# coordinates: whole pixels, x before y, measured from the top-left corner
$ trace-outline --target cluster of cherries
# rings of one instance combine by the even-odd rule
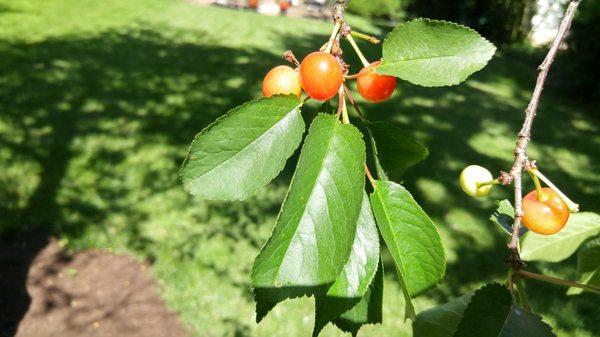
[[[523,216],[522,221],[525,227],[534,232],[539,234],[546,235],[557,233],[564,227],[568,220],[571,212],[577,211],[577,206],[559,191],[555,188],[547,187],[542,188],[536,175],[531,174],[537,187],[522,198],[522,204]],[[460,185],[464,192],[473,197],[479,197],[486,196],[490,191],[492,186],[500,184],[499,179],[494,179],[490,171],[483,167],[476,165],[470,165],[463,170],[460,176]]]
[[[317,51],[306,56],[300,64],[299,69],[294,69],[288,66],[281,65],[269,70],[263,81],[262,88],[263,96],[268,97],[278,94],[288,95],[293,94],[300,97],[303,89],[310,98],[321,101],[327,101],[336,95],[344,81],[344,71],[335,56],[328,52]],[[381,62],[377,61],[363,68],[356,77],[358,90],[361,96],[369,102],[381,102],[391,97],[396,87],[396,77],[382,75],[375,73],[375,69]]]
[[[297,69],[282,65],[273,68],[266,75],[262,84],[262,92],[265,97],[281,94],[286,95],[293,94],[300,98],[303,89],[310,98],[321,101],[326,101],[334,97],[340,90],[345,78],[343,69],[335,56],[328,52],[318,51],[310,54],[304,58]],[[536,189],[524,196],[522,202],[523,216],[522,221],[525,227],[536,233],[546,235],[557,233],[565,226],[573,209],[565,202],[566,197],[551,187],[541,187],[535,176]],[[358,91],[365,100],[375,103],[386,100],[392,96],[396,86],[396,77],[378,74],[374,71],[381,61],[377,61],[366,66],[355,76],[350,76],[346,78],[356,78]],[[477,165],[470,165],[463,170],[460,176],[460,185],[464,192],[473,197],[479,197],[486,196],[494,185],[500,184],[499,179],[494,179],[489,170]]]

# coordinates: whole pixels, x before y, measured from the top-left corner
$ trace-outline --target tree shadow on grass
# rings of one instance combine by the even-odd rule
[[[229,254],[237,254],[237,243],[244,240],[257,251],[272,225],[295,165],[296,153],[274,184],[246,203],[200,202],[182,193],[176,172],[194,135],[227,110],[258,96],[262,76],[274,64],[282,64],[280,56],[259,49],[222,47],[205,32],[158,28],[151,30],[113,31],[90,37],[67,37],[34,43],[0,42],[0,128],[0,166],[0,236],[4,236],[3,248],[18,235],[34,242],[29,233],[58,234],[71,240],[97,240],[87,245],[107,244],[130,249],[151,260],[166,244],[179,259],[192,259],[204,241],[226,237]],[[492,170],[508,169],[514,133],[520,124],[527,91],[533,85],[531,68],[509,69],[515,64],[499,58],[465,85],[448,88],[419,88],[402,82],[394,99],[381,105],[368,105],[363,108],[373,120],[388,120],[402,127],[428,145],[432,153],[427,160],[406,173],[405,184],[441,228],[453,254],[443,286],[425,295],[440,301],[459,295],[469,286],[504,277],[505,236],[494,228],[476,228],[492,214],[493,202],[476,202],[461,195],[456,178],[464,164],[483,163]],[[596,128],[568,129],[563,126],[579,116],[551,97],[540,108],[552,112],[535,122],[535,143],[540,145],[540,156],[554,149],[570,148],[597,173],[600,163],[592,159],[600,156]],[[561,163],[553,157],[543,164],[560,185],[578,180],[572,195],[583,205],[595,206],[598,182],[592,177],[563,173]],[[3,261],[2,274],[11,277],[11,286],[1,288],[13,292],[15,283],[21,285],[22,300],[26,303],[25,283],[27,268],[15,268]],[[326,36],[307,36],[301,39],[282,37],[300,58]],[[558,296],[536,296],[537,306],[560,308],[565,297],[546,285],[535,288],[554,292]],[[242,285],[221,262],[205,264],[249,293],[246,276]],[[575,312],[582,313],[591,306],[584,294],[571,302]],[[572,329],[571,317],[547,310],[565,329]],[[39,246],[35,245],[15,263],[27,267]],[[582,325],[590,331],[598,327],[591,315],[583,314]],[[2,320],[1,327],[15,325],[24,306],[11,318]],[[505,96],[490,92],[490,81],[506,90]],[[509,191],[496,193],[498,197],[509,197]],[[309,108],[304,114],[308,117],[315,113]],[[508,145],[500,142],[510,134]],[[347,52],[354,66],[359,63]],[[247,330],[240,318],[240,329]],[[370,52],[370,60],[379,56]]]
[[[9,298],[17,306],[1,306],[2,330],[14,327],[27,309],[29,300],[25,288],[28,266],[42,245],[37,238],[57,234],[75,241],[81,238],[104,236],[99,242],[125,240],[119,244],[152,259],[159,243],[144,226],[160,223],[156,208],[173,199],[164,212],[184,213],[198,203],[181,191],[178,179],[179,166],[194,135],[229,109],[256,97],[262,76],[273,64],[282,63],[280,56],[257,49],[236,49],[220,46],[201,31],[180,31],[167,27],[150,30],[134,30],[109,32],[90,37],[71,36],[32,43],[0,42],[0,101],[4,102],[0,114],[0,164],[3,168],[0,178],[0,248],[9,250],[17,239],[28,242],[27,253],[14,260],[9,253],[0,255],[3,292],[23,294],[21,299]],[[252,212],[238,204],[200,202],[201,211],[181,220],[185,222],[201,217],[208,229],[220,227],[219,218],[237,225],[224,231],[235,240],[251,239],[254,246],[260,246],[260,240],[249,235],[266,216],[274,217],[278,210],[271,201],[253,207],[265,206]],[[280,185],[291,175],[289,171],[279,181]],[[308,42],[298,41],[298,45],[308,46]]]

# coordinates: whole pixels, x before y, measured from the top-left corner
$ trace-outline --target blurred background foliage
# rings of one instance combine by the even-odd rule
[[[391,20],[400,20],[407,17],[406,7],[415,0],[375,0],[371,1],[367,0],[351,0],[347,7],[348,11],[355,14],[371,18],[383,18]]]
[[[564,88],[570,93],[580,99],[590,102],[600,100],[600,1],[582,1],[579,12],[575,18],[571,29],[571,33],[568,39],[568,55],[560,63],[563,68],[562,74],[565,80],[563,84]],[[600,111],[596,110],[596,115],[600,115]]]
[[[532,32],[532,19],[536,12],[536,0],[458,0],[454,1],[440,0],[351,0],[348,9],[354,14],[374,19],[384,26],[393,25],[412,18],[421,17],[457,22],[472,28],[501,48],[513,48],[517,46],[531,53],[535,53],[527,40]],[[600,99],[600,61],[600,24],[600,1],[582,1],[580,5],[567,40],[568,53],[557,61],[559,70],[555,71],[557,78],[550,86],[560,86],[562,90],[577,99],[589,102]],[[556,2],[565,8],[569,1],[561,0],[542,0],[550,6]]]
[[[535,1],[527,0],[506,0],[498,1],[466,0],[452,1],[440,0],[351,0],[348,7],[351,12],[373,18],[384,18],[392,20],[400,20],[418,17],[424,17],[455,22],[471,27],[496,44],[503,45],[521,41],[526,37],[532,27],[530,23],[535,9]]]
[[[245,202],[215,202],[199,200],[184,193],[178,179],[178,169],[195,134],[219,116],[241,103],[260,96],[261,77],[273,66],[284,63],[280,53],[291,48],[299,59],[323,44],[331,29],[330,22],[262,16],[251,12],[196,5],[177,0],[0,0],[0,243],[35,234],[58,236],[69,249],[106,248],[151,261],[165,301],[198,336],[306,336],[312,328],[314,306],[311,297],[282,302],[259,326],[254,321],[254,306],[249,281],[251,263],[272,229],[297,159],[294,155],[280,177]],[[457,178],[464,165],[480,163],[494,172],[510,167],[516,130],[520,126],[544,49],[505,46],[485,68],[459,87],[423,88],[401,82],[393,99],[381,104],[363,106],[369,119],[391,121],[427,145],[432,153],[425,161],[407,172],[404,183],[440,228],[449,264],[444,283],[416,300],[419,311],[441,303],[488,282],[505,280],[506,235],[488,221],[496,199],[511,197],[508,189],[497,188],[490,199],[472,200],[461,192]],[[566,97],[561,85],[550,85],[544,93],[535,126],[530,152],[545,172],[586,210],[600,212],[600,127],[597,101],[583,102]],[[567,297],[564,288],[533,282],[526,284],[534,310],[543,315],[561,337],[590,337],[600,335],[598,299],[589,294]],[[384,324],[365,327],[360,336],[411,336],[410,322],[403,322],[403,299],[395,274],[385,274]],[[430,0],[394,8],[420,10],[422,15],[484,25],[479,11],[502,12],[509,0],[485,7],[474,6],[472,1],[439,1],[440,11]],[[597,60],[597,36],[577,27],[571,39],[582,43],[572,51],[578,60]],[[557,264],[535,263],[531,270],[567,278],[575,278],[575,258]],[[348,19],[355,29],[382,37],[389,27],[372,23],[367,18],[349,14]],[[584,0],[581,12],[590,7],[590,14],[580,14],[576,25],[593,26],[598,7]],[[382,57],[375,47],[360,43],[370,61]],[[343,45],[354,73],[360,64],[347,45]],[[314,115],[317,104],[309,104],[304,112],[307,122]],[[321,336],[343,336],[329,325]],[[558,81],[559,64],[550,75],[549,84]],[[387,253],[384,258],[388,272],[394,269]],[[590,64],[575,77],[596,68],[598,64]],[[503,40],[512,35],[502,28],[498,33]],[[388,20],[393,13],[371,14]]]
[[[523,41],[531,30],[531,19],[534,14],[535,1],[529,0],[502,0],[498,1],[466,0],[455,1],[435,0],[419,0],[412,3],[407,10],[413,15],[445,20],[461,23],[474,29],[494,43],[500,46]]]

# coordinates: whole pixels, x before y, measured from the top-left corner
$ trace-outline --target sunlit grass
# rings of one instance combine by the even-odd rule
[[[153,269],[167,303],[198,336],[305,336],[311,333],[314,312],[313,299],[298,299],[280,304],[259,326],[254,321],[254,306],[249,281],[251,263],[272,229],[293,170],[293,158],[279,178],[244,203],[206,202],[185,195],[178,181],[178,169],[191,139],[197,132],[231,108],[260,95],[260,79],[272,65],[282,64],[281,53],[292,48],[299,58],[322,45],[331,28],[329,22],[261,16],[250,12],[195,6],[177,0],[72,0],[50,1],[0,0],[0,179],[0,232],[42,230],[59,235],[71,248],[106,247],[154,261]],[[510,197],[509,190],[497,189],[488,200],[472,200],[463,194],[456,179],[464,165],[480,163],[494,172],[510,168],[514,141],[535,75],[535,65],[501,54],[486,68],[463,85],[447,88],[421,88],[402,82],[392,101],[363,108],[371,120],[391,120],[430,147],[429,159],[408,171],[404,182],[441,230],[448,260],[447,278],[438,288],[417,299],[417,309],[425,309],[490,281],[503,281],[507,272],[504,264],[506,236],[488,221],[496,199]],[[598,211],[600,187],[600,128],[585,108],[548,89],[535,124],[531,154],[547,174],[587,210]],[[597,303],[589,295],[567,298],[564,289],[533,283],[529,284],[534,310],[545,315],[561,336],[592,336],[599,328]],[[410,322],[403,322],[403,300],[387,253],[383,325],[365,327],[360,336],[410,336]],[[540,266],[548,273],[573,277],[574,259],[561,264]],[[379,29],[358,18],[350,18],[361,30],[377,34]],[[360,65],[349,48],[346,53],[354,70]],[[329,325],[322,336],[342,336]],[[374,60],[381,54],[369,48],[366,56]],[[317,104],[311,103],[305,114],[310,117]]]

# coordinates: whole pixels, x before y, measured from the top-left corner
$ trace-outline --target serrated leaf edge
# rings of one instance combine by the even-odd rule
[[[439,281],[424,289],[420,292],[418,294],[414,295],[415,297],[426,292],[431,289],[436,287],[443,282],[446,274],[446,259],[445,252],[443,248],[443,244],[440,233],[438,228],[428,215],[422,208],[409,191],[402,185],[396,182],[396,184],[409,193],[409,194],[415,202],[415,204],[423,213],[432,224],[434,228],[439,239],[440,246],[442,247],[441,256],[444,261],[442,268],[442,276]],[[414,298],[413,295],[411,295],[411,298]],[[408,290],[406,291],[410,294]],[[387,217],[387,211],[386,214]]]
[[[389,36],[402,27],[416,21],[422,21],[432,23],[437,23],[446,24],[460,28],[468,29],[466,30],[473,32],[482,39],[484,43],[492,47],[493,51],[490,55],[485,61],[485,64],[480,68],[476,70],[472,73],[463,78],[457,82],[452,82],[448,84],[442,85],[430,85],[418,83],[397,77],[401,79],[410,83],[424,87],[441,87],[457,85],[463,82],[470,76],[474,73],[482,69],[486,66],[495,54],[497,50],[496,46],[483,36],[473,29],[467,26],[455,23],[450,21],[430,19],[426,18],[415,18],[415,19],[405,22],[397,26],[390,32],[386,36],[382,44],[382,50]],[[389,75],[391,74],[382,73],[378,72],[376,67],[375,72],[384,75]],[[383,66],[383,57],[381,60]],[[396,77],[395,75],[390,75]]]
[[[510,298],[510,293],[508,289],[503,285],[497,282],[493,282],[487,284],[480,288],[476,290],[471,298],[471,301],[480,292],[487,288],[495,287],[499,286],[499,287],[504,289]],[[505,317],[502,325],[498,333],[502,332],[507,323],[509,317],[512,311],[516,308],[523,310],[523,309],[515,305],[511,299],[509,309],[506,313],[506,317]],[[527,312],[527,313],[537,317],[542,324],[547,326],[550,328],[550,332],[555,336],[552,326],[547,323],[543,321],[543,317],[540,315],[531,312]],[[452,336],[454,337],[458,329],[458,325]],[[468,308],[469,303],[465,309],[465,313]],[[461,318],[461,323],[464,318],[464,314],[463,313],[463,318]],[[460,321],[459,324],[460,326]]]
[[[261,247],[254,260],[261,254],[274,232],[278,220],[281,215],[283,208],[283,206],[288,198],[291,189],[289,187],[282,203],[275,223],[268,238]],[[305,292],[304,294],[300,294],[295,296],[287,297],[285,299],[292,299],[304,297],[311,297],[317,294],[313,292]],[[352,124],[344,124],[351,128],[353,132],[357,133],[362,141],[364,142],[363,134]],[[253,289],[254,296],[256,300],[256,289],[252,286],[255,273],[254,268],[251,268],[250,283]],[[311,123],[312,124],[317,117],[321,116],[325,116],[332,117],[333,115],[325,113],[318,113],[315,117]],[[291,187],[296,177],[297,172],[295,170],[289,185]],[[275,306],[272,306],[260,319],[261,321]],[[289,248],[289,245],[286,249],[286,253]],[[330,284],[328,288],[332,285],[335,281]],[[257,323],[259,320],[257,315],[257,317]],[[258,314],[258,313],[255,309],[255,313]],[[339,123],[339,120],[336,121]]]
[[[179,179],[185,192],[193,196],[198,195],[189,191],[189,189],[183,182],[183,171],[190,158],[192,146],[198,138],[208,132],[222,120],[236,113],[247,106],[264,100],[269,100],[270,97],[262,97],[244,103],[230,110],[216,119],[195,135],[192,141],[188,147],[187,153],[180,167],[179,174]],[[229,198],[205,199],[206,200],[233,201],[237,201],[244,200],[254,195],[267,184],[260,186],[251,192],[244,198],[237,198],[233,197]],[[301,108],[304,104],[304,101],[298,99],[297,104],[293,109],[301,113]],[[295,95],[275,95],[271,97],[286,97],[292,98]],[[284,169],[286,165],[283,165],[279,171],[274,176],[275,179]],[[280,122],[281,121],[279,121],[266,131],[268,132]],[[306,130],[306,126],[304,122],[304,131],[301,137],[302,139]]]
[[[376,266],[376,267],[369,281],[365,291],[360,297],[345,298],[351,300],[357,300],[354,304],[346,310],[341,313],[338,317],[332,320],[327,322],[316,332],[316,317],[315,318],[315,325],[312,336],[315,337],[329,324],[332,323],[336,326],[343,331],[351,333],[351,331],[347,331],[341,327],[337,325],[335,321],[342,315],[353,309],[362,299],[365,294],[373,281],[376,275],[379,270],[380,264],[383,272],[383,267],[381,261],[381,256]],[[360,325],[373,324],[377,324],[377,322],[372,323],[366,323]],[[379,241],[379,235],[377,240]],[[316,316],[316,310],[314,315]],[[343,269],[341,273],[339,274],[343,273]],[[326,294],[323,296],[327,296]],[[381,242],[378,243],[381,244]]]
[[[389,172],[387,172],[381,163],[381,161],[379,158],[379,149],[373,132],[370,127],[375,124],[386,124],[398,129],[409,139],[414,143],[420,146],[424,150],[419,161],[405,168],[404,172],[413,166],[425,160],[430,155],[429,148],[420,142],[407,132],[403,129],[399,127],[392,123],[385,121],[378,121],[374,122],[366,121],[364,123],[369,137],[369,141],[372,153],[375,161],[377,177],[379,180],[390,181],[389,177]],[[380,169],[383,172],[379,172]]]
[[[329,323],[332,323],[341,330],[345,332],[350,333],[355,337],[356,337],[358,332],[360,328],[366,325],[372,325],[381,324],[383,320],[383,316],[381,320],[382,321],[374,322],[368,322],[360,324],[359,323],[360,326],[355,330],[357,331],[351,331],[350,329],[346,329],[338,324],[337,320],[339,319],[339,317]],[[384,281],[384,277],[383,272],[384,274],[383,264],[380,255],[380,258],[376,272],[374,274],[373,278],[369,284],[369,288],[376,274],[379,270],[379,267],[381,267],[381,271],[382,275],[381,274],[382,282],[381,286],[382,288],[382,292],[383,294]],[[342,313],[340,316],[354,308],[354,306]],[[356,306],[360,300],[359,298],[359,301],[354,305]]]

